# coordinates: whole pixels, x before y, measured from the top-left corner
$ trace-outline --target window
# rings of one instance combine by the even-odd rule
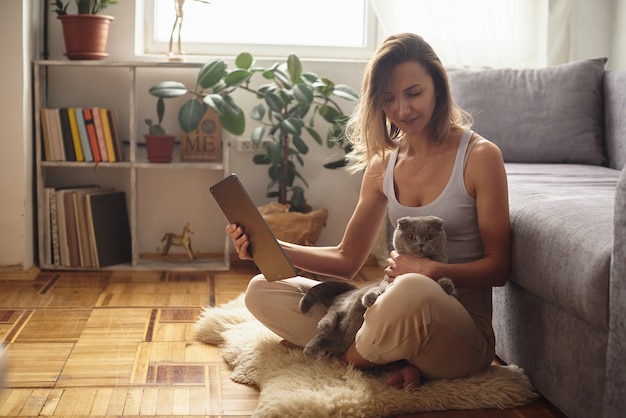
[[[422,35],[435,49],[445,65],[475,67],[536,67],[555,62],[550,57],[562,51],[568,52],[572,0],[567,0],[137,0],[138,5],[143,4],[144,10],[138,16],[145,16],[144,38],[145,52],[149,54],[164,54],[168,52],[170,36],[176,16],[175,9],[176,1],[184,1],[184,23],[182,29],[183,50],[189,55],[213,55],[228,57],[243,51],[251,52],[255,57],[283,57],[295,51],[301,58],[328,58],[369,59],[377,46],[385,37],[394,33],[409,31]]]
[[[416,32],[424,37],[433,47],[445,65],[450,66],[485,67],[533,67],[546,65],[546,49],[553,46],[548,44],[549,15],[557,1],[539,0],[369,0],[376,15],[381,34],[386,35],[406,31]],[[566,31],[568,27],[562,19],[561,24]]]
[[[256,56],[281,56],[296,51],[300,57],[325,58],[366,58],[370,56],[375,44],[373,25],[366,0],[154,0],[144,0],[144,16],[153,18],[145,18],[145,53],[167,53],[176,18],[176,3],[183,3],[182,48],[186,54],[211,55],[232,55],[245,50]],[[177,51],[175,34],[173,51]]]

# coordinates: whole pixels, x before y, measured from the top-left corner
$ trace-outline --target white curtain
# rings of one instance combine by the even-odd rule
[[[568,62],[572,60],[573,52],[573,27],[572,23],[573,15],[573,0],[549,0],[548,38],[547,61],[548,65],[554,65]]]
[[[570,56],[570,26],[572,0],[369,0],[378,21],[378,37],[383,38],[391,34],[408,31],[422,35],[433,47],[446,66],[478,68],[518,68],[539,67],[568,61]]]

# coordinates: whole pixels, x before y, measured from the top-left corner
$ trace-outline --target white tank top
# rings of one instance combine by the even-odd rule
[[[391,223],[395,228],[398,218],[404,216],[419,216],[432,215],[437,216],[444,220],[444,228],[447,236],[446,249],[449,263],[458,263],[469,262],[483,257],[484,252],[478,226],[475,198],[469,195],[466,189],[464,179],[464,162],[469,142],[473,132],[467,128],[463,133],[458,147],[454,164],[449,181],[439,196],[431,203],[417,207],[404,206],[398,202],[394,185],[394,169],[397,161],[398,149],[394,150],[390,155],[383,182],[383,190],[388,199],[388,212]],[[492,309],[491,288],[479,289],[461,289],[457,287],[458,298],[475,320],[479,326],[489,345],[495,346],[493,331],[491,325]]]
[[[437,216],[444,220],[444,227],[447,236],[446,251],[450,263],[461,263],[475,260],[483,256],[483,249],[478,227],[475,198],[469,195],[466,189],[464,179],[464,161],[468,145],[473,132],[469,129],[464,131],[457,150],[455,161],[450,179],[441,194],[433,201],[423,206],[415,207],[404,206],[398,202],[394,185],[394,170],[399,150],[394,150],[390,155],[383,183],[383,190],[388,199],[388,212],[391,223],[395,228],[398,219],[403,216],[421,216],[432,215]]]

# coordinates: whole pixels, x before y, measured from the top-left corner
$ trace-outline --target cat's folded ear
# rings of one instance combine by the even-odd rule
[[[444,221],[444,220],[438,217],[434,216],[433,215],[432,220],[433,225],[435,225],[439,228],[441,229],[443,227]]]
[[[402,226],[410,223],[411,221],[412,223],[411,217],[406,216],[398,219],[397,222],[398,226]]]

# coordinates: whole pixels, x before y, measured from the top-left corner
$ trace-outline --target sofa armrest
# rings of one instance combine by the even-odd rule
[[[606,386],[603,417],[614,417],[623,416],[624,410],[624,400],[626,396],[626,345],[626,203],[626,166],[621,172],[616,189],[614,216],[613,249],[611,263],[609,291],[609,329],[606,368]]]
[[[626,71],[606,71],[604,78],[604,97],[606,150],[608,155],[609,162],[609,166],[613,168],[620,169],[626,166],[626,118],[623,117],[626,112],[626,90],[623,85],[626,85]]]

